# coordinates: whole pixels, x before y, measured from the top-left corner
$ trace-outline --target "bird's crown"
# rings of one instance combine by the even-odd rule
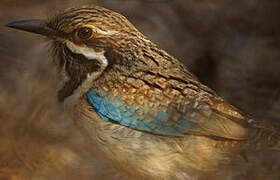
[[[55,31],[64,33],[69,35],[76,35],[76,37],[72,36],[74,38],[78,40],[82,40],[89,39],[91,36],[82,36],[84,35],[80,29],[86,27],[92,30],[93,34],[91,35],[98,35],[96,34],[105,35],[111,35],[117,33],[123,33],[133,35],[138,35],[139,33],[135,27],[122,15],[110,10],[97,6],[84,6],[79,8],[71,8],[59,13],[51,18],[48,22],[48,26]]]

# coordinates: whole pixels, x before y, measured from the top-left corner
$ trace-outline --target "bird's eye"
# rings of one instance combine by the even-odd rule
[[[77,33],[77,35],[80,39],[85,40],[86,40],[90,38],[91,38],[91,37],[93,33],[92,29],[88,27],[83,27],[79,29]]]

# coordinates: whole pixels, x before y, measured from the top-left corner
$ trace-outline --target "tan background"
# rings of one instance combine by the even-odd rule
[[[180,60],[204,83],[216,90],[219,94],[230,102],[258,120],[262,120],[278,125],[280,117],[280,1],[276,0],[259,1],[255,0],[238,1],[228,0],[98,0],[63,0],[59,1],[51,0],[0,0],[0,180],[61,179],[69,180],[80,179],[88,180],[97,179],[120,179],[122,175],[118,175],[94,153],[94,147],[90,146],[81,136],[71,121],[63,112],[55,97],[56,80],[55,75],[47,49],[48,45],[44,39],[35,35],[6,28],[4,24],[14,20],[47,17],[61,9],[82,4],[98,4],[122,13],[130,20],[147,36]],[[240,180],[246,179],[259,180],[267,179],[276,180],[280,179],[280,153],[272,150],[266,152],[258,153],[248,159],[252,162],[236,177],[227,176],[225,179]],[[214,176],[208,178],[215,180]]]

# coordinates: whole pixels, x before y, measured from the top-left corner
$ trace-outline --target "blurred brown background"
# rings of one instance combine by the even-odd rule
[[[79,133],[71,121],[64,113],[56,99],[56,83],[55,70],[52,65],[47,49],[48,45],[44,39],[35,35],[6,28],[4,24],[15,20],[48,17],[59,10],[69,7],[85,4],[94,4],[103,6],[121,13],[134,23],[136,27],[151,39],[183,62],[205,84],[217,91],[217,93],[242,110],[258,120],[273,124],[279,123],[280,117],[280,0],[261,1],[257,0],[160,0],[81,0],[0,0],[0,180],[32,180],[63,179],[68,180],[81,179],[85,180],[94,179],[124,179],[121,175],[113,170],[94,153],[94,147],[90,146]],[[244,167],[244,171],[233,175],[229,175],[224,179],[233,180],[253,179],[260,180],[280,180],[280,153],[274,150],[270,150],[249,157],[250,163]],[[214,175],[208,178],[216,179]]]

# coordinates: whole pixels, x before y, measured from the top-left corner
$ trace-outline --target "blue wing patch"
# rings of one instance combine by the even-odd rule
[[[155,134],[167,136],[183,136],[187,131],[194,130],[192,131],[199,130],[194,123],[188,120],[183,116],[179,117],[176,121],[176,123],[172,122],[168,122],[169,118],[168,114],[163,112],[158,112],[156,117],[145,116],[146,110],[144,111],[144,115],[140,115],[137,110],[131,107],[126,106],[122,105],[125,104],[116,97],[112,98],[108,96],[105,92],[97,92],[91,89],[87,94],[88,101],[93,108],[99,116],[102,119],[107,122],[110,121],[121,124],[122,125],[137,130],[149,132]]]

